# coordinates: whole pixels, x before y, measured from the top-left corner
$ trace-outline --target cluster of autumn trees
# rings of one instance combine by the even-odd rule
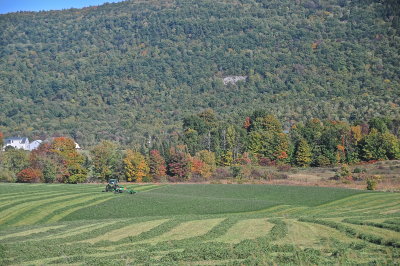
[[[157,182],[167,178],[171,181],[184,181],[191,177],[197,176],[205,178],[210,178],[216,167],[215,157],[213,152],[205,150],[199,152],[192,156],[188,153],[185,145],[178,145],[169,149],[167,158],[161,154],[159,150],[154,149],[150,150],[148,154],[144,155],[138,151],[134,151],[129,149],[124,151],[118,149],[117,145],[108,141],[103,141],[92,149],[90,153],[92,164],[92,177],[96,180],[105,181],[112,178],[124,179],[129,182]]]
[[[191,177],[198,176],[209,178],[216,167],[214,153],[205,150],[199,152],[194,156],[187,154],[185,145],[178,145],[168,150],[169,158],[167,162],[158,150],[152,150],[146,155],[129,149],[124,151],[115,143],[108,141],[103,141],[91,149],[88,154],[86,151],[81,152],[76,150],[74,140],[64,137],[58,137],[49,142],[42,143],[39,148],[30,152],[7,147],[0,155],[0,181],[13,182],[12,181],[33,183],[42,182],[51,183],[55,182],[66,183],[80,183],[88,181],[106,181],[112,178],[134,182],[145,182],[158,181],[169,176],[169,180],[178,181],[183,181]]]
[[[31,152],[9,149],[0,153],[0,180],[26,182],[52,182],[75,183],[90,181],[106,181],[112,178],[134,182],[184,181],[195,178],[211,179],[217,167],[227,167],[232,170],[232,177],[236,168],[245,165],[273,166],[278,165],[290,165],[302,167],[313,166],[329,166],[343,164],[353,164],[363,161],[400,159],[400,119],[374,118],[367,123],[361,122],[351,125],[346,122],[336,121],[321,121],[313,118],[305,123],[298,123],[285,130],[279,120],[274,116],[263,111],[256,111],[250,116],[245,118],[242,125],[234,125],[219,121],[213,111],[209,109],[198,114],[186,117],[183,122],[183,130],[177,134],[176,142],[172,142],[168,139],[161,140],[150,147],[132,148],[126,149],[114,142],[104,140],[87,151],[76,151],[74,140],[64,137],[55,138],[50,142],[44,142],[38,149]]]
[[[21,182],[27,182],[31,183],[42,182],[51,183],[55,182],[70,183],[78,183],[86,181],[88,172],[88,168],[86,162],[87,158],[76,150],[74,140],[64,137],[59,137],[50,142],[41,144],[38,149],[29,152],[22,150],[16,150],[12,148],[7,148],[1,155],[1,179],[4,181],[11,181],[15,180]]]

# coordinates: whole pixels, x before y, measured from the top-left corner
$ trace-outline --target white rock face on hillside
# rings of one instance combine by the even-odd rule
[[[232,84],[236,84],[239,81],[245,81],[247,78],[247,76],[228,76],[224,78],[223,77],[223,81],[224,85]]]

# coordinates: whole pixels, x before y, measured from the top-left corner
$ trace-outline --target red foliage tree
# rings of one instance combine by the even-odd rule
[[[168,174],[181,180],[187,179],[188,178],[190,174],[191,168],[190,158],[188,154],[178,147],[179,148],[171,148],[170,153],[170,160],[168,164]]]
[[[3,147],[4,143],[4,136],[2,132],[0,132],[0,149]]]
[[[240,157],[235,160],[235,164],[245,165],[249,165],[251,164],[251,160],[249,156],[249,153],[245,152],[246,153],[243,153],[241,157]]]
[[[246,117],[245,121],[243,125],[243,126],[246,130],[250,130],[249,129],[251,125],[251,118],[250,117]]]
[[[43,175],[40,169],[28,168],[21,170],[17,175],[17,180],[18,182],[31,183],[37,183],[42,181]]]

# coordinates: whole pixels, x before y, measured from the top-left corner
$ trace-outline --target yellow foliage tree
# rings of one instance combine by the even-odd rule
[[[148,176],[150,170],[144,156],[138,152],[135,152],[131,150],[127,150],[126,156],[123,160],[124,170],[127,181],[131,182],[142,182],[144,178]]]

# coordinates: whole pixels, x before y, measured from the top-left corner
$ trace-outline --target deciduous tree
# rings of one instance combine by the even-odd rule
[[[161,180],[159,179],[166,176],[166,163],[164,158],[163,158],[158,150],[152,150],[150,151],[149,164],[150,174],[154,180]]]
[[[118,145],[112,142],[108,141],[103,141],[91,149],[90,153],[91,153],[93,165],[93,176],[101,181],[106,181],[112,179],[118,178],[119,174],[120,174],[119,163],[122,159],[120,154],[118,151]]]
[[[125,157],[123,160],[124,170],[125,176],[128,182],[140,182],[144,181],[145,178],[149,176],[150,169],[146,161],[144,156],[138,152],[135,152],[131,150],[127,150]]]
[[[72,139],[65,137],[59,137],[54,139],[52,143],[51,142],[50,152],[54,153],[60,166],[59,171],[60,171],[61,181],[65,183],[80,183],[85,181],[87,177],[87,169],[84,168],[83,165],[85,161],[85,157],[77,152],[75,143]]]
[[[22,170],[17,174],[17,180],[18,182],[31,183],[36,183],[41,182],[43,177],[43,172],[42,174],[41,170],[32,168],[26,168]]]
[[[168,174],[181,180],[184,180],[188,178],[190,174],[191,168],[191,163],[189,155],[185,151],[185,147],[179,146],[175,147],[170,148],[170,159],[168,163]]]

